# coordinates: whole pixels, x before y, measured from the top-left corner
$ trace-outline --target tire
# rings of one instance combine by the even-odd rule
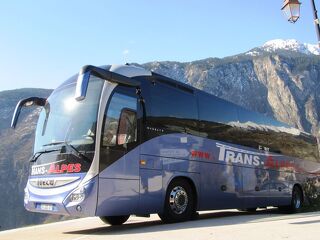
[[[247,212],[252,213],[256,212],[257,208],[246,208],[242,209],[238,209],[239,211],[243,211]]]
[[[292,193],[291,204],[287,206],[280,206],[278,207],[281,212],[288,213],[296,213],[300,211],[302,207],[303,203],[303,193],[301,189],[297,186],[294,186]]]
[[[164,223],[172,223],[185,221],[190,220],[194,217],[196,217],[195,204],[195,194],[190,184],[186,180],[180,179],[172,181],[169,185],[167,189],[164,205],[164,210],[159,216]]]
[[[108,216],[100,217],[100,218],[104,223],[112,225],[112,226],[117,225],[121,225],[127,221],[129,219],[130,215],[125,215],[121,216]]]

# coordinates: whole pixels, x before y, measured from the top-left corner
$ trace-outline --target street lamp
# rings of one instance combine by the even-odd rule
[[[300,4],[299,0],[284,0],[284,2],[283,6],[281,10],[284,12],[287,17],[289,22],[294,23],[299,19],[300,15],[300,8],[301,2]],[[314,22],[316,30],[318,40],[318,44],[320,48],[320,30],[319,21],[315,4],[314,0],[311,0],[312,10],[313,10]]]
[[[287,17],[289,22],[294,23],[299,19],[300,15],[300,7],[301,3],[297,0],[285,0],[283,6],[281,10],[284,12]]]

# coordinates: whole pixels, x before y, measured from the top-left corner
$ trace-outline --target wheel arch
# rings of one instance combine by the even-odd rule
[[[171,183],[175,181],[182,180],[188,182],[188,185],[189,183],[191,187],[194,195],[194,206],[196,210],[198,209],[199,197],[198,187],[197,189],[194,179],[191,178],[193,177],[182,175],[178,175],[173,177],[172,177],[166,186],[165,192],[166,192],[168,187]]]

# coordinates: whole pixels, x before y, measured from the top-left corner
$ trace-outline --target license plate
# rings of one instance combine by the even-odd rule
[[[40,204],[40,209],[43,210],[48,211],[52,211],[53,209],[53,205],[51,204]]]

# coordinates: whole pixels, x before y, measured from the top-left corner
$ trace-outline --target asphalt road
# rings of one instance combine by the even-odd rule
[[[200,213],[199,219],[194,221],[174,224],[162,224],[157,215],[153,215],[149,218],[130,217],[127,223],[121,226],[110,226],[105,224],[98,218],[88,218],[35,226],[0,232],[0,240],[18,239],[27,240],[42,240],[61,239],[65,240],[120,239],[134,239],[138,240],[151,239],[171,240],[173,239],[186,240],[190,239],[195,240],[199,239],[204,240],[208,239],[213,240],[252,240],[250,239],[269,240],[285,239],[296,240],[320,240],[320,212],[304,213],[289,215],[280,214],[274,209],[261,210],[253,214],[242,212],[235,210],[204,212]]]

